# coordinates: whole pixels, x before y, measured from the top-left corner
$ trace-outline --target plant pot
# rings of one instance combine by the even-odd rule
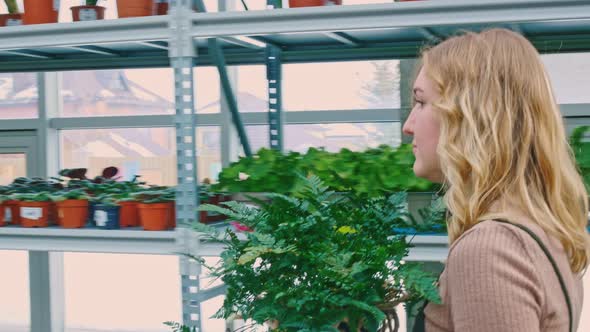
[[[50,202],[19,202],[19,211],[20,225],[27,228],[36,227],[48,227],[48,213]]]
[[[84,227],[88,218],[88,208],[89,204],[87,200],[65,200],[56,203],[57,209],[58,225],[64,228],[80,228]]]
[[[0,213],[0,227],[6,226],[5,218],[5,214],[4,213]],[[5,208],[3,203],[0,203],[0,211],[4,211]]]
[[[19,209],[19,201],[13,200],[8,200],[3,203],[4,210],[3,217],[5,223],[17,225],[20,224]]]
[[[170,204],[170,213],[168,221],[168,228],[171,229],[175,229],[177,225],[176,220],[176,207],[174,202],[171,202],[167,204]]]
[[[172,217],[173,203],[154,203],[150,204],[140,203],[139,202],[138,207],[140,222],[144,230],[156,231],[168,229],[172,223],[168,220]]]
[[[227,216],[215,212],[205,211],[199,211],[199,222],[206,224],[216,222],[222,221],[228,218]],[[208,199],[203,201],[202,204],[209,204],[224,207],[221,203],[229,201],[233,198],[229,195],[221,194],[215,194]]]
[[[134,201],[127,201],[123,202],[119,202],[120,210],[120,214],[119,223],[120,227],[135,227],[139,226],[138,202]]]
[[[120,227],[119,223],[120,207],[118,206],[110,206],[98,204],[95,207],[93,219],[95,224],[97,228],[104,229],[119,229]]]
[[[86,21],[103,20],[106,7],[99,6],[75,6],[70,8],[72,12],[73,21]]]
[[[49,224],[59,224],[58,211],[57,203],[55,202],[49,202],[48,215],[48,220]]]
[[[23,24],[35,24],[54,23],[58,23],[58,12],[60,4],[60,0],[24,0],[24,7]]]
[[[89,224],[95,226],[96,226],[94,222],[94,214],[97,203],[95,202],[89,201],[88,208],[87,224]]]
[[[325,6],[336,5],[340,5],[342,4],[342,0],[289,0],[289,7],[291,8],[304,7]]]
[[[18,14],[0,14],[0,27],[3,26],[15,26],[22,25],[23,23],[22,14],[20,13],[16,13]]]
[[[151,16],[153,11],[153,0],[117,0],[118,18],[134,17],[147,16]]]
[[[169,5],[168,0],[154,0],[154,4],[153,13],[156,15],[167,15],[168,13]]]

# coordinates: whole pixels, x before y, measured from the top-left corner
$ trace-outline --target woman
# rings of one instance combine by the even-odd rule
[[[439,282],[442,305],[428,304],[424,310],[426,331],[494,332],[575,331],[579,323],[583,299],[582,275],[589,263],[590,241],[586,230],[588,207],[586,189],[577,171],[568,143],[561,116],[553,96],[549,80],[537,51],[525,38],[508,30],[495,29],[477,33],[467,33],[447,40],[423,53],[420,70],[414,85],[414,106],[403,128],[404,133],[412,136],[416,160],[413,168],[416,175],[446,185],[445,200],[450,213],[448,228],[450,243],[449,256]],[[520,226],[525,226],[546,246],[556,265],[557,272],[537,241]]]

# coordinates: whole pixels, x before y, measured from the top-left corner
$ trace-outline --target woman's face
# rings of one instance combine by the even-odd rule
[[[439,94],[436,90],[434,84],[427,76],[423,67],[418,76],[414,84],[413,91],[414,106],[410,114],[403,127],[403,131],[405,135],[413,136],[413,151],[416,160],[413,166],[414,173],[419,177],[427,179],[433,182],[441,183],[443,179],[439,158],[436,152],[440,133],[440,120],[436,113],[438,111],[433,107],[433,103],[438,100]]]

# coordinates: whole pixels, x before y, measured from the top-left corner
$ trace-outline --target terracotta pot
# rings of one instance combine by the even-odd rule
[[[58,225],[64,228],[81,228],[85,226],[88,216],[88,200],[65,200],[56,203],[57,209]]]
[[[6,223],[8,223],[16,225],[20,224],[19,209],[19,201],[13,200],[8,200],[3,203],[4,209],[3,218]]]
[[[151,204],[139,203],[138,207],[140,223],[144,230],[149,230],[154,231],[165,230],[169,228],[171,224],[170,219],[173,213],[171,211],[173,206],[172,203],[155,203]]]
[[[20,223],[22,227],[48,227],[48,213],[50,202],[19,202],[19,211]]]
[[[119,220],[120,227],[134,227],[139,226],[138,202],[134,201],[119,202],[120,209],[120,213]]]
[[[170,213],[168,221],[168,227],[169,229],[173,229],[176,228],[177,224],[176,223],[176,209],[175,204],[174,202],[170,202],[166,204],[169,204],[170,206]]]
[[[342,4],[342,0],[289,0],[289,8],[306,7],[321,6],[336,5],[340,5]]]
[[[118,17],[121,18],[131,17],[148,16],[152,15],[153,9],[153,0],[117,0]]]
[[[22,14],[20,13],[16,13],[18,14],[0,14],[0,26],[9,26],[22,25],[23,23],[22,18]]]
[[[0,212],[3,212],[1,213],[0,214],[0,227],[5,226],[6,226],[5,217],[5,213],[2,213],[5,211],[5,207],[3,203],[0,203]]]
[[[59,1],[53,0],[24,0],[24,7],[23,24],[35,24],[54,23],[58,22]]]
[[[167,15],[169,7],[169,5],[168,0],[155,0],[154,3],[153,13],[156,15]]]
[[[73,21],[86,21],[103,20],[106,7],[99,6],[75,6],[70,8],[72,12]]]
[[[51,224],[59,224],[57,207],[57,203],[55,202],[49,202],[48,217],[48,222]]]

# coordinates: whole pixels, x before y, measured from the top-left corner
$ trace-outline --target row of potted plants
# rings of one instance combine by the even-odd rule
[[[65,169],[60,172],[59,176],[46,180],[39,178],[16,178],[11,185],[0,187],[0,212],[0,227],[9,224],[25,227],[46,227],[53,223],[65,228],[81,228],[88,225],[105,229],[117,229],[123,227],[135,227],[140,226],[145,230],[163,230],[176,228],[175,203],[175,187],[151,186],[138,180],[139,176],[130,181],[117,181],[116,175],[119,171],[114,167],[108,167],[98,176],[92,179],[86,178],[86,169]],[[200,200],[207,203],[216,204],[229,198],[224,195],[210,193],[204,185],[200,189]],[[204,222],[220,221],[224,216],[205,212],[200,212],[200,219]]]
[[[24,12],[20,10],[16,0],[4,0],[8,10],[8,14],[0,14],[0,26],[5,26],[27,24],[57,23],[60,1],[58,0],[24,0]],[[134,17],[156,15],[165,15],[168,10],[168,0],[118,0],[117,3],[118,18]],[[73,19],[75,21],[104,19],[105,7],[99,6],[98,4],[100,0],[85,0],[85,4],[81,6],[75,6],[71,7]]]

